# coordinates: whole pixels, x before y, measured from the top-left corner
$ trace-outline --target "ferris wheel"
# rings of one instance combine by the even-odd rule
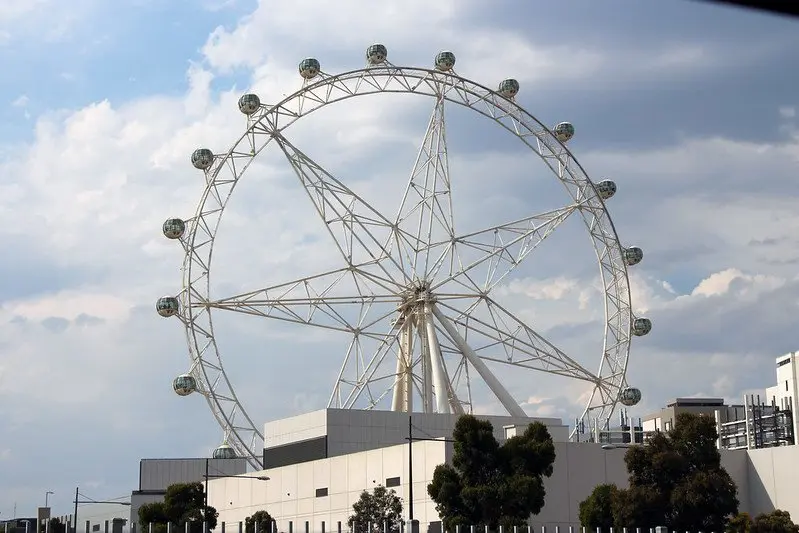
[[[275,105],[267,105],[255,94],[243,94],[237,105],[248,121],[245,132],[230,150],[223,153],[200,147],[190,155],[193,166],[204,173],[205,187],[193,218],[169,218],[163,225],[164,235],[183,244],[183,288],[177,295],[159,298],[155,308],[162,317],[178,317],[185,326],[191,359],[190,371],[175,378],[172,386],[178,395],[203,394],[225,434],[224,442],[214,453],[215,457],[245,457],[255,468],[262,468],[263,435],[237,398],[218,349],[212,317],[224,312],[240,313],[339,333],[344,360],[330,394],[328,407],[464,414],[473,412],[472,386],[479,381],[509,415],[523,417],[527,414],[492,368],[512,367],[515,372],[539,371],[585,382],[590,395],[581,419],[608,420],[618,403],[631,407],[641,400],[641,391],[628,385],[626,375],[631,338],[649,333],[652,321],[632,314],[627,268],[643,260],[641,248],[621,245],[606,206],[618,189],[612,180],[591,181],[566,146],[576,131],[569,121],[548,127],[516,104],[519,81],[505,78],[495,91],[456,74],[454,53],[438,52],[431,68],[401,67],[388,62],[386,46],[375,44],[367,48],[365,67],[339,74],[325,73],[317,59],[307,58],[298,63],[302,87]],[[219,223],[234,189],[250,166],[269,144],[282,153],[336,248],[341,267],[234,295],[211,296],[211,259]],[[365,95],[400,93],[429,97],[434,108],[396,213],[377,209],[290,141],[286,134],[292,125],[326,106]],[[445,129],[445,110],[454,105],[471,110],[502,127],[523,147],[534,152],[567,192],[563,206],[463,234],[456,231],[450,174]],[[568,218],[581,218],[596,255],[604,307],[603,346],[597,371],[589,370],[497,300],[495,290]]]

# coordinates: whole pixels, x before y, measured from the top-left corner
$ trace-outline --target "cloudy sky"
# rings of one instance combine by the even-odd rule
[[[710,395],[735,399],[773,384],[775,357],[798,347],[793,328],[799,300],[798,123],[799,37],[796,21],[690,2],[585,1],[541,4],[516,1],[427,0],[257,2],[253,0],[74,0],[4,0],[0,6],[0,273],[0,516],[30,516],[50,489],[55,513],[69,513],[75,487],[93,498],[117,498],[136,488],[139,458],[205,456],[224,437],[200,395],[178,398],[170,382],[190,365],[181,323],[156,316],[154,299],[180,290],[182,248],[160,234],[165,217],[191,217],[202,192],[203,178],[187,161],[192,150],[203,145],[223,153],[243,134],[246,122],[235,106],[239,94],[252,90],[271,103],[300,88],[297,60],[315,55],[328,73],[362,67],[364,48],[375,41],[385,43],[394,64],[428,66],[441,48],[457,53],[457,73],[491,87],[507,76],[521,81],[518,102],[547,125],[569,119],[578,131],[570,146],[591,177],[615,179],[620,191],[607,203],[623,243],[640,245],[647,255],[631,274],[633,309],[653,319],[653,333],[633,342],[628,379],[645,397],[632,414],[642,416],[675,396]],[[215,292],[256,289],[338,265],[320,223],[280,153],[273,151],[243,180],[222,220],[212,271]],[[391,216],[400,202],[396,194],[409,174],[431,103],[421,98],[378,97],[349,102],[306,120],[286,134],[294,144]],[[260,422],[325,406],[348,340],[228,314],[219,318],[217,335],[232,382],[254,420]],[[458,227],[466,232],[567,204],[566,194],[518,142],[491,123],[454,110],[449,127],[451,179]],[[596,290],[597,266],[584,228],[577,223],[552,236],[496,293],[506,306],[591,369],[599,365],[601,295]],[[539,374],[498,372],[528,413],[571,419],[581,411],[582,385]],[[497,403],[475,384],[475,406],[496,412]]]

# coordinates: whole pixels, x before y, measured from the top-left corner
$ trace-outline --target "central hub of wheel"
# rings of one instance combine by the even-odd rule
[[[401,316],[405,316],[410,314],[416,310],[422,308],[427,304],[435,301],[434,295],[430,290],[430,286],[429,282],[418,280],[414,280],[402,293],[402,303],[398,306],[398,310]]]

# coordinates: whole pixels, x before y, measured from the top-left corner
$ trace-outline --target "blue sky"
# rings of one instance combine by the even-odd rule
[[[526,2],[424,1],[338,1],[335,8],[304,0],[267,7],[267,2],[131,0],[124,2],[38,0],[3,2],[0,14],[0,245],[5,252],[0,268],[0,435],[0,517],[32,514],[50,489],[55,512],[68,514],[75,485],[94,498],[120,497],[135,488],[140,457],[202,456],[223,438],[201,397],[175,397],[169,382],[189,366],[181,324],[159,318],[152,309],[155,298],[179,290],[182,251],[159,234],[162,220],[172,216],[191,216],[203,184],[187,157],[199,145],[225,150],[245,128],[234,102],[244,90],[256,90],[267,103],[299,88],[296,61],[312,54],[331,72],[360,67],[366,45],[383,41],[395,64],[429,65],[438,49],[455,51],[458,73],[490,86],[511,75],[521,82],[520,104],[547,124],[569,119],[578,129],[571,147],[591,177],[616,179],[620,192],[608,203],[622,241],[643,246],[646,258],[631,274],[634,308],[652,318],[655,330],[632,346],[629,379],[645,396],[634,414],[643,415],[675,396],[706,394],[734,399],[773,384],[775,356],[797,348],[793,329],[799,290],[795,269],[799,256],[797,95],[799,34],[796,21],[693,2],[588,1],[534,5]],[[225,215],[213,271],[219,287],[256,287],[288,279],[299,267],[328,264],[330,249],[318,243],[319,227],[275,159],[267,159]],[[220,340],[235,387],[257,423],[324,406],[345,347],[328,339],[306,338],[301,331],[265,327],[259,320],[228,317],[219,321]],[[405,178],[424,127],[425,102],[368,99],[324,113],[293,130],[292,139],[319,161],[372,194]],[[501,290],[509,306],[596,366],[596,269],[584,232],[567,227],[561,240],[544,246],[536,262]],[[509,139],[453,112],[451,158],[468,224],[558,206],[553,178],[528,186],[528,161]],[[573,417],[580,411],[581,386],[537,376],[502,376],[530,414]],[[488,410],[497,408],[487,396],[476,403]]]

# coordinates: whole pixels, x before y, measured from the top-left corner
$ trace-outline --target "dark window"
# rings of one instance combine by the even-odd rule
[[[316,489],[315,494],[316,497],[323,497],[328,496],[328,488],[318,488],[320,489]]]
[[[387,488],[400,486],[400,477],[392,477],[386,479],[385,485]]]
[[[100,525],[98,524],[94,524],[92,527],[92,531],[95,532],[100,531]]]

